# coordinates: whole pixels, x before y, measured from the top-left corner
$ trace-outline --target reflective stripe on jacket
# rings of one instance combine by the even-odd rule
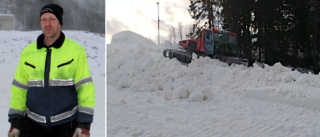
[[[95,92],[84,48],[79,44],[65,37],[62,31],[59,38],[55,43],[48,47],[43,43],[44,36],[43,34],[39,36],[37,41],[30,44],[21,52],[20,60],[15,74],[11,89],[12,89],[9,114],[9,121],[16,118],[20,119],[25,114],[31,119],[40,124],[49,127],[70,121],[76,118],[78,122],[91,123],[93,120],[93,108],[95,104]]]

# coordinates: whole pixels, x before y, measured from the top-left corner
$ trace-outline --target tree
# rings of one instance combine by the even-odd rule
[[[230,0],[222,0],[222,10],[221,14],[223,17],[224,24],[223,29],[229,29],[237,34],[238,38],[239,52],[241,57],[250,58],[256,58],[251,56],[254,54],[258,56],[257,60],[272,65],[277,62],[281,62],[284,66],[299,67],[313,69],[314,72],[318,73],[320,69],[319,66],[319,60],[318,58],[320,41],[318,32],[320,23],[320,20],[318,16],[320,13],[320,1],[312,0],[257,0],[253,1],[237,0],[238,1]]]
[[[183,27],[181,22],[179,22],[178,27],[178,34],[180,38],[180,42],[183,38],[183,34],[182,29],[183,31]]]
[[[175,37],[176,39],[176,28],[172,26],[171,26],[169,30],[170,34],[169,32],[170,42],[172,42],[174,45],[176,41]],[[172,40],[174,41],[171,41]]]
[[[218,11],[214,11],[213,6],[215,5],[219,5],[217,4],[218,0],[190,0],[190,3],[188,11],[192,18],[193,20],[194,18],[195,22],[193,25],[192,30],[191,32],[187,34],[187,37],[194,38],[198,38],[201,36],[200,33],[202,29],[207,28],[211,28],[213,25],[215,15],[214,17],[214,14]]]

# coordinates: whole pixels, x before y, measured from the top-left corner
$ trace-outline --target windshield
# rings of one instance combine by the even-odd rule
[[[233,56],[237,56],[237,40],[236,35],[231,35],[228,33],[221,33],[213,32],[214,44],[215,49],[215,53],[219,55]]]

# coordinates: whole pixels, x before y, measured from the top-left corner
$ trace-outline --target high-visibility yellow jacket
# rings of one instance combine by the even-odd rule
[[[95,102],[95,91],[88,64],[84,48],[79,44],[65,37],[61,31],[60,36],[56,42],[49,46],[45,45],[43,34],[38,37],[37,41],[30,44],[21,52],[20,60],[15,74],[11,89],[12,90],[9,113],[9,122],[13,119],[21,119],[25,116],[42,125],[49,127],[71,121],[75,119],[79,122],[86,123],[91,123],[93,120],[93,114]]]

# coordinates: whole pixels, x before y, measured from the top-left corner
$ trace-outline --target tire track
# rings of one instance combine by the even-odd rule
[[[269,101],[238,95],[230,95],[229,97],[219,96],[209,100],[198,102],[193,102],[186,100],[177,100],[167,101],[161,98],[155,97],[156,95],[151,92],[142,92],[116,91],[108,90],[108,135],[113,136],[139,136],[143,137],[148,136],[157,136],[174,137],[179,136],[190,137],[199,136],[203,137],[222,136],[252,137],[257,136],[261,137],[268,136],[312,136],[320,131],[319,120],[317,116],[320,112],[314,110],[295,106],[293,105]]]

